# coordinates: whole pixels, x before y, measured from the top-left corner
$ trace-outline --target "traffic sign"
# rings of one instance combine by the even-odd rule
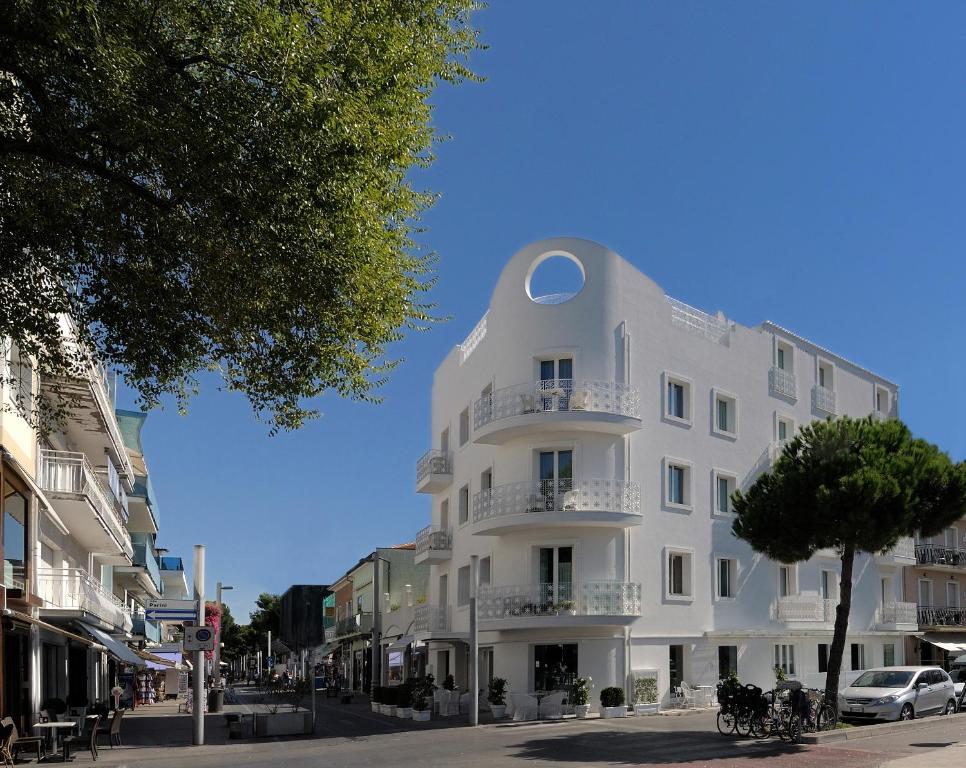
[[[213,628],[206,626],[194,626],[190,627],[186,627],[183,644],[184,651],[213,651],[215,635]]]
[[[196,620],[198,616],[198,602],[194,600],[165,600],[148,600],[145,610],[145,618],[151,620],[184,621]]]

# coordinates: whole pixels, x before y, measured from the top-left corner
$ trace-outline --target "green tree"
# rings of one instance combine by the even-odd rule
[[[183,410],[203,370],[220,373],[227,389],[241,391],[273,429],[295,429],[316,412],[305,401],[329,390],[351,398],[376,399],[373,391],[396,362],[385,355],[387,345],[431,320],[424,293],[432,282],[432,257],[413,241],[419,217],[434,197],[414,187],[412,169],[429,165],[434,137],[429,99],[438,84],[473,78],[465,60],[480,45],[470,21],[474,0],[204,0],[0,0],[0,320],[0,338],[11,337],[51,385],[29,415],[39,428],[59,413],[70,392],[55,383],[89,363],[91,353],[122,373],[148,408],[170,392]],[[61,315],[70,317],[81,344],[62,344]]]
[[[901,421],[841,418],[808,425],[787,445],[771,470],[761,475],[745,493],[735,492],[733,533],[770,558],[787,564],[808,559],[819,549],[834,548],[841,554],[840,600],[836,612],[833,641],[830,647],[825,697],[836,708],[838,684],[851,606],[853,569],[856,553],[882,553],[895,545],[901,536],[933,535],[966,514],[966,463],[956,464],[935,446],[913,436]]]

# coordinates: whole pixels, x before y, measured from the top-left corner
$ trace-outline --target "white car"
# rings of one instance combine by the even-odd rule
[[[862,673],[848,686],[840,691],[839,698],[840,719],[848,721],[907,720],[930,714],[950,714],[956,711],[956,701],[953,682],[945,671],[938,667],[912,666],[898,666],[871,669]]]

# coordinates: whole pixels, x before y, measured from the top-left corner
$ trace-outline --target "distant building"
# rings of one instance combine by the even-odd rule
[[[310,650],[323,645],[326,640],[324,622],[324,601],[332,593],[328,585],[291,585],[280,597],[280,640],[296,654],[304,649]]]

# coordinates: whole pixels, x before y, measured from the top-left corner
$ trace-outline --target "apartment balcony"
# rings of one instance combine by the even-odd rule
[[[414,562],[418,565],[422,563],[438,564],[451,560],[452,550],[452,534],[451,529],[442,529],[432,526],[428,526],[417,534],[415,544],[415,553]]]
[[[25,568],[22,561],[18,560],[16,561],[4,559],[3,564],[2,585],[6,592],[8,597],[21,597],[25,587]]]
[[[812,389],[812,404],[814,409],[833,415],[837,414],[836,403],[836,396],[834,391],[816,384]]]
[[[875,629],[879,631],[916,631],[918,622],[917,611],[917,604],[908,602],[891,602],[883,605],[876,611]]]
[[[146,620],[144,613],[134,613],[132,616],[132,635],[141,636],[148,642],[157,643],[161,643],[161,627],[160,622]]]
[[[473,533],[477,535],[499,535],[528,528],[565,526],[626,528],[641,525],[643,518],[641,511],[641,489],[639,483],[605,479],[571,479],[521,482],[498,486],[476,493],[473,498]]]
[[[124,565],[131,562],[133,555],[133,544],[126,527],[127,515],[122,502],[98,476],[83,453],[63,451],[41,450],[40,455],[40,485],[71,532],[72,538],[88,551],[95,552],[108,563]]]
[[[418,460],[416,468],[416,493],[434,493],[444,490],[452,483],[452,453],[435,449],[430,449]]]
[[[794,373],[774,366],[769,369],[769,390],[770,394],[789,398],[793,400],[797,398],[796,389],[796,379]]]
[[[914,551],[915,562],[920,565],[926,565],[935,570],[949,570],[949,571],[966,569],[966,551],[948,547],[929,544],[914,544]]]
[[[335,637],[341,639],[348,638],[354,636],[371,634],[372,630],[372,615],[368,613],[363,613],[337,621],[335,629]]]
[[[613,382],[556,379],[524,383],[497,390],[477,400],[474,405],[474,440],[479,443],[501,445],[512,439],[535,432],[586,431],[624,435],[641,428],[639,389],[635,387]]]
[[[468,639],[468,632],[459,633],[453,631],[451,621],[451,610],[449,606],[441,606],[425,604],[415,606],[414,612],[413,633],[415,637],[421,641],[464,640]]]
[[[72,568],[40,568],[38,572],[38,595],[43,601],[40,617],[48,619],[82,619],[99,623],[109,631],[131,632],[133,625],[130,610],[95,578],[82,569]]]
[[[122,580],[119,585],[146,598],[159,599],[164,593],[164,582],[161,575],[160,563],[151,546],[143,541],[134,544],[133,564],[129,566],[114,566],[114,578]]]
[[[954,607],[924,606],[920,605],[917,609],[917,620],[920,628],[944,629],[960,629],[966,626],[966,609]]]
[[[481,587],[478,609],[481,629],[498,630],[592,626],[621,626],[630,624],[642,614],[641,584],[612,581],[590,581],[578,584],[566,583],[553,584],[545,583],[518,585]]]
[[[917,560],[915,550],[914,540],[910,537],[904,537],[899,539],[895,545],[884,553],[879,553],[875,555],[876,561],[881,564],[891,565],[910,565],[915,564]]]
[[[837,601],[809,595],[796,595],[779,598],[776,605],[775,617],[781,623],[796,625],[801,624],[821,624],[834,625]]]
[[[161,556],[160,561],[160,570],[165,597],[172,599],[188,599],[189,591],[182,558],[173,556]]]

